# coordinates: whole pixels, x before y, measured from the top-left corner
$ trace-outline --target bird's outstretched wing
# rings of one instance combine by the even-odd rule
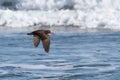
[[[40,37],[36,35],[34,35],[33,42],[35,47],[39,47],[38,46],[40,42]]]
[[[50,38],[48,36],[48,38],[42,41],[44,50],[48,53],[49,52],[50,44]]]

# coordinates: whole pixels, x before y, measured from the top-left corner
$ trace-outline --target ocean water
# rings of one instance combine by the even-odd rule
[[[120,42],[120,0],[0,0],[0,80],[119,80],[120,72]],[[42,41],[38,48],[34,48],[33,43],[32,37],[25,34],[38,29],[48,29],[55,32],[55,35],[50,35],[51,39],[51,46],[50,51],[47,55],[42,47]]]
[[[11,31],[5,32],[4,30],[0,32],[0,80],[119,80],[120,72],[120,43],[120,32],[118,31],[107,31],[87,32],[88,31],[80,32],[62,32],[56,31],[55,35],[50,35],[51,40],[51,44],[50,51],[47,55],[43,49],[41,43],[40,44],[38,48],[34,48],[33,43],[32,36],[29,36],[25,34],[30,31]]]

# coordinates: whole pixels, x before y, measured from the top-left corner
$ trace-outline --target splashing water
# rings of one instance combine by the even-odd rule
[[[20,28],[29,27],[37,25],[48,25],[52,26],[67,25],[79,26],[79,29],[87,29],[91,28],[102,29],[120,30],[120,17],[120,11],[119,13],[120,5],[119,6],[120,1],[118,0],[89,0],[91,1],[87,0],[1,0],[0,3],[1,4],[0,7],[1,8],[0,13],[0,23],[1,27],[7,27]]]

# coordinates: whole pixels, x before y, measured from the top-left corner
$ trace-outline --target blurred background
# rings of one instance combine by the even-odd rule
[[[73,26],[77,27],[79,30],[82,29],[102,29],[119,30],[120,28],[120,6],[120,1],[118,0],[79,0],[0,0],[0,26],[3,27],[22,28],[34,26],[39,26],[43,25],[50,26],[66,26],[67,28]]]

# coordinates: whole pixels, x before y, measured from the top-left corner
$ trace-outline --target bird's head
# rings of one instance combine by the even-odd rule
[[[54,34],[54,32],[52,32],[49,30],[45,30],[45,33],[48,34]]]

